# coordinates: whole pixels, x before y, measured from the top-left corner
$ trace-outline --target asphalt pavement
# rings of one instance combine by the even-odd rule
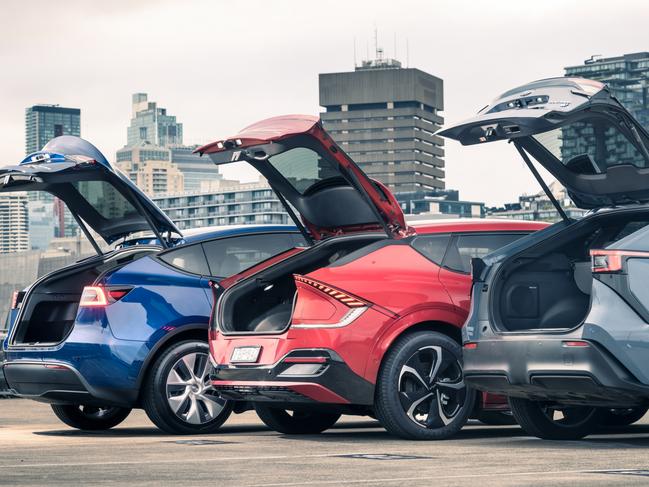
[[[219,434],[198,436],[171,436],[162,433],[151,424],[142,411],[136,411],[120,426],[107,432],[91,433],[73,430],[58,422],[47,405],[20,399],[0,399],[0,485],[127,485],[280,486],[378,485],[395,486],[524,486],[529,485],[574,486],[649,484],[649,420],[645,419],[636,425],[592,436],[583,441],[549,442],[527,436],[517,427],[494,427],[471,423],[454,439],[438,442],[410,442],[389,436],[375,421],[345,416],[335,428],[320,435],[294,436],[278,434],[265,428],[252,412],[232,416]]]

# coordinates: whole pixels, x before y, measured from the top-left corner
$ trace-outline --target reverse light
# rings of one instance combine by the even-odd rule
[[[106,294],[103,288],[98,286],[87,286],[83,288],[81,298],[79,304],[80,307],[95,307],[106,306],[108,302]]]

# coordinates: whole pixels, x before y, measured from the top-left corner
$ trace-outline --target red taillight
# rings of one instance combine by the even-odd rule
[[[468,342],[464,344],[463,348],[467,350],[473,350],[478,348],[478,343],[476,342]]]
[[[113,300],[117,301],[123,298],[130,290],[131,289],[110,289],[109,291],[108,289],[108,294]]]
[[[103,288],[98,286],[86,286],[83,290],[80,301],[79,306],[82,307],[95,307],[106,306],[108,302],[106,294]]]
[[[12,295],[11,308],[12,309],[16,309],[18,306],[18,297],[19,291],[14,291]]]
[[[348,326],[367,310],[370,304],[345,292],[309,278],[299,275],[294,275],[297,291],[297,296],[290,325],[294,328],[334,328]]]
[[[563,347],[576,348],[580,348],[589,347],[590,345],[587,341],[579,340],[575,340],[571,341],[562,341],[562,345]]]
[[[317,281],[296,274],[294,277],[296,281],[304,283],[317,289],[327,294],[336,300],[351,308],[360,307],[366,307],[368,303],[352,296],[351,296],[344,292],[326,285]]]
[[[612,273],[621,272],[623,269],[623,260],[627,257],[638,257],[649,258],[649,252],[639,251],[609,250],[591,250],[590,253],[592,261],[592,273]]]

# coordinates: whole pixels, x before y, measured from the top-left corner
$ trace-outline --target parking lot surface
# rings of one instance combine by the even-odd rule
[[[73,430],[58,422],[47,405],[19,399],[0,400],[0,485],[102,485],[106,484],[159,485],[163,484],[232,486],[423,485],[519,486],[524,485],[632,485],[649,483],[647,452],[649,445],[649,423],[647,419],[633,426],[590,437],[584,441],[548,442],[527,436],[517,427],[487,427],[477,423],[469,425],[454,439],[441,442],[411,442],[390,437],[374,421],[344,417],[335,428],[321,435],[291,436],[278,434],[265,428],[252,413],[233,415],[220,434],[204,436],[168,436],[156,429],[141,411],[136,411],[120,426],[107,432],[91,433]]]

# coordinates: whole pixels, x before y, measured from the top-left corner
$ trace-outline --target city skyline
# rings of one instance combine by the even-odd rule
[[[169,2],[119,2],[101,6],[78,2],[78,9],[67,9],[65,19],[55,6],[44,2],[6,4],[0,24],[11,41],[0,47],[0,61],[13,69],[0,82],[0,102],[4,108],[0,128],[4,135],[0,143],[1,165],[13,163],[21,157],[24,137],[22,119],[25,107],[40,103],[56,103],[83,109],[82,134],[110,155],[123,145],[123,131],[129,120],[128,96],[142,90],[165,102],[184,123],[185,144],[200,143],[232,134],[253,121],[283,113],[319,113],[317,74],[353,70],[356,43],[356,61],[373,56],[373,29],[378,27],[378,39],[387,56],[442,78],[445,83],[445,120],[451,122],[468,117],[500,92],[533,79],[562,75],[564,66],[578,65],[595,53],[610,56],[645,50],[637,33],[642,31],[642,2],[625,1],[615,14],[616,22],[595,13],[604,8],[604,2],[592,2],[586,10],[577,1],[550,1],[535,7],[532,18],[522,2],[475,3],[449,2],[404,2],[396,6],[359,2],[353,4],[336,2],[315,18],[311,10],[296,3],[280,2],[272,7],[259,1],[242,15],[235,2],[192,2],[192,9]],[[537,191],[537,185],[510,147],[499,145],[478,151],[451,143],[446,144],[446,187],[459,189],[463,198],[495,204],[515,200],[520,193]],[[76,26],[64,41],[56,35],[45,44],[23,28],[26,17],[34,29],[59,23]],[[246,23],[265,25],[240,35],[239,22],[221,22],[217,28],[196,29],[196,19],[222,18],[233,14]],[[249,169],[227,168],[223,177],[255,178]],[[137,38],[141,22],[153,25],[160,36]],[[525,26],[530,22],[548,26],[548,36],[541,36]],[[492,26],[490,37],[478,27],[488,15]],[[570,28],[577,21],[580,26],[580,42],[575,42]],[[74,57],[54,55],[76,45]],[[38,76],[32,70],[34,54],[38,53]],[[497,184],[503,177],[509,180],[506,189]],[[172,28],[175,36],[161,35]],[[291,25],[284,20],[290,9]]]

